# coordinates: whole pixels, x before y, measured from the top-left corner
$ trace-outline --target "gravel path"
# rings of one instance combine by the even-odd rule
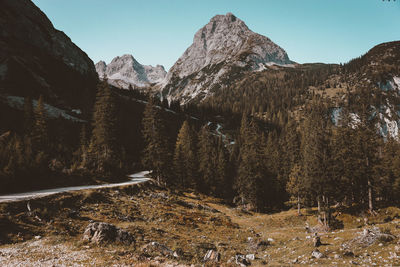
[[[3,246],[0,250],[0,266],[33,266],[37,267],[48,266],[95,266],[95,260],[87,252],[82,250],[78,251],[73,250],[65,244],[52,244],[45,239],[32,240],[21,243]]]
[[[152,179],[145,177],[149,172],[147,171],[142,171],[128,176],[131,180],[122,183],[104,184],[98,185],[80,186],[66,187],[50,189],[28,192],[20,193],[5,195],[0,195],[0,203],[5,202],[13,202],[38,198],[59,193],[66,192],[93,189],[107,188],[116,187],[127,185],[131,185],[136,184],[143,183]]]

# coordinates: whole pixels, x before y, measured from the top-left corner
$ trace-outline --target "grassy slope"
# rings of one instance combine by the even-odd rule
[[[66,254],[69,261],[63,262],[70,264],[74,262],[84,265],[93,265],[130,264],[142,262],[145,267],[152,263],[178,262],[182,264],[200,263],[207,250],[213,248],[218,250],[222,256],[221,262],[225,264],[237,253],[256,253],[257,260],[252,261],[253,265],[289,265],[298,257],[298,262],[307,265],[314,263],[326,265],[347,265],[352,262],[382,265],[387,263],[400,264],[400,258],[389,260],[389,253],[394,252],[398,237],[394,242],[373,245],[367,248],[352,248],[355,257],[345,257],[341,248],[342,243],[353,238],[366,227],[362,218],[349,212],[343,212],[337,217],[344,222],[344,229],[320,234],[322,243],[327,244],[319,248],[328,258],[317,260],[311,260],[312,240],[304,229],[307,221],[311,226],[316,224],[315,210],[301,211],[306,215],[298,217],[293,209],[270,215],[244,212],[230,207],[216,199],[197,194],[185,192],[169,192],[151,185],[141,185],[115,189],[67,193],[29,201],[33,211],[29,214],[26,207],[26,202],[0,204],[0,241],[5,245],[0,245],[0,265],[22,262],[28,264],[39,260],[45,263],[54,262],[61,264]],[[113,244],[99,246],[82,241],[82,233],[90,220],[108,222],[126,229],[135,235],[137,243],[133,246]],[[396,208],[381,209],[378,216],[369,218],[369,222],[398,236],[400,235],[400,210]],[[183,249],[183,254],[178,259],[168,258],[156,254],[145,255],[140,248],[152,241],[164,244],[173,250]],[[250,248],[249,237],[255,240],[266,240],[271,237],[274,241],[267,248],[256,251]],[[206,205],[219,211],[186,207],[186,203]],[[390,222],[383,222],[386,217],[397,217]],[[42,236],[41,240],[34,240],[36,235]],[[334,259],[335,254],[342,255],[340,259]],[[363,256],[366,252],[371,256]]]

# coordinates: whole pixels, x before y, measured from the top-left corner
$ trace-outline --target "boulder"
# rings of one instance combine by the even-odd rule
[[[319,259],[324,257],[326,256],[317,249],[315,249],[312,253],[311,258],[314,258]]]
[[[204,262],[212,262],[216,263],[220,261],[221,255],[217,251],[213,250],[208,250],[203,259]]]
[[[248,251],[252,253],[254,253],[264,251],[266,250],[268,246],[270,246],[271,243],[269,241],[265,240],[261,240],[258,238],[247,237],[248,245]]]
[[[150,242],[149,244],[145,245],[142,249],[143,252],[149,254],[153,255],[155,254],[165,256],[174,256],[174,251],[173,251],[166,246],[166,245],[158,243],[159,242]]]
[[[255,259],[255,254],[247,254],[246,257],[246,259],[250,261]]]
[[[348,250],[346,250],[343,254],[343,256],[348,257],[354,257],[355,256],[353,252]]]
[[[252,264],[251,263],[250,260],[246,258],[246,256],[241,254],[237,254],[235,257],[235,260],[236,264],[242,267],[248,266]]]
[[[340,259],[341,257],[339,254],[335,254],[334,257],[334,259]]]
[[[134,236],[130,233],[115,226],[114,225],[102,222],[93,222],[88,225],[85,230],[83,235],[83,239],[98,244],[110,242],[117,242],[129,245],[135,242]]]
[[[266,250],[267,248],[270,244],[270,242],[268,241],[261,240],[263,241],[259,241],[257,244],[257,249],[260,250]]]

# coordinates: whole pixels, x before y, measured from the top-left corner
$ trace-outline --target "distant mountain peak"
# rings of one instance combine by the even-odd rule
[[[290,65],[295,62],[290,61],[286,52],[268,38],[264,36],[251,31],[244,22],[231,13],[224,15],[216,15],[203,27],[196,32],[192,44],[184,53],[172,67],[163,83],[162,94],[168,98],[173,99],[183,99],[183,102],[187,102],[205,92],[209,93],[210,88],[225,86],[221,82],[221,78],[229,74],[234,67],[249,71],[263,70],[268,66],[275,64],[280,65]],[[203,98],[207,95],[203,94]]]
[[[127,89],[131,86],[135,88],[140,87],[145,87],[153,83],[158,83],[162,81],[166,76],[166,72],[163,66],[159,65],[154,66],[140,64],[131,54],[124,54],[124,55],[115,57],[108,65],[103,61],[99,61],[96,65],[96,70],[100,78],[107,76],[109,83],[117,87]]]

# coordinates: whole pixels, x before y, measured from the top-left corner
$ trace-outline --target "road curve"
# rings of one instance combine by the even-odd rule
[[[137,184],[146,182],[152,179],[145,177],[149,172],[147,171],[142,171],[134,174],[128,175],[131,179],[128,181],[120,183],[116,183],[96,185],[80,186],[65,187],[49,189],[20,193],[11,194],[7,195],[0,195],[0,203],[7,202],[14,202],[38,198],[59,193],[66,192],[77,191],[89,189],[93,189],[108,188]]]

